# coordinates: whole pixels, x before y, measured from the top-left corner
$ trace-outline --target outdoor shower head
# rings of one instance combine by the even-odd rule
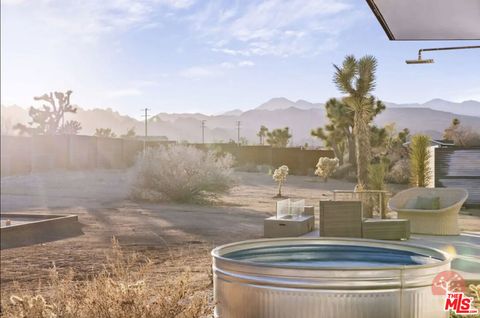
[[[414,60],[406,60],[405,62],[408,64],[429,64],[434,63],[434,60],[432,59],[418,59]]]
[[[422,59],[421,53],[425,51],[440,51],[449,50],[470,49],[480,49],[480,46],[462,46],[460,47],[452,47],[432,48],[420,49],[418,52],[418,59],[414,60],[406,60],[405,62],[408,64],[429,64],[434,63],[434,59]]]
[[[408,64],[429,64],[434,63],[434,60],[432,59],[422,59],[421,53],[422,51],[423,50],[419,50],[418,55],[418,59],[414,60],[406,60],[405,62]]]

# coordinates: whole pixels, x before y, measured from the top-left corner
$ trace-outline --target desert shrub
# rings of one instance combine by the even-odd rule
[[[382,163],[377,163],[375,164],[370,164],[368,168],[369,175],[369,179],[368,188],[371,190],[385,190],[386,165]]]
[[[472,128],[463,126],[457,118],[454,118],[450,126],[445,129],[444,133],[443,138],[448,140],[452,140],[456,146],[467,147],[471,147],[480,146],[480,136],[479,132],[472,130]]]
[[[165,200],[170,201],[185,202],[202,200],[227,191],[235,184],[231,169],[233,161],[231,155],[220,155],[212,151],[204,151],[191,147],[175,145],[171,146],[146,149],[146,153],[138,157],[133,171],[133,187],[132,194],[134,198],[155,201]]]
[[[469,127],[461,127],[457,129],[455,134],[452,139],[453,139],[455,145],[465,147],[473,147],[480,146],[480,134]]]
[[[288,174],[289,170],[288,166],[284,165],[282,165],[274,171],[272,178],[276,182],[278,186],[278,190],[277,197],[282,197],[282,195],[281,190],[283,185],[286,181]]]
[[[51,292],[47,295],[18,294],[10,296],[10,302],[2,304],[2,315],[6,317],[29,317],[48,318],[52,317],[77,318],[88,318],[93,317],[102,318],[119,317],[117,318],[138,317],[148,318],[159,317],[180,317],[184,318],[205,317],[211,315],[212,307],[207,294],[193,289],[192,283],[187,272],[167,278],[159,284],[152,284],[158,282],[158,277],[152,278],[152,262],[135,254],[125,255],[114,239],[112,252],[102,272],[94,276],[89,280],[81,282],[74,280],[75,273],[71,271],[61,278],[55,267],[51,269],[50,282]]]
[[[316,166],[317,170],[316,168],[315,174],[323,178],[325,182],[329,180],[328,179],[335,171],[339,164],[339,160],[340,159],[336,158],[321,157],[318,162]]]
[[[407,159],[403,159],[398,161],[397,161],[392,167],[387,175],[387,180],[392,183],[402,184],[406,184],[409,182],[410,174],[410,165],[408,160]]]
[[[431,178],[431,170],[429,164],[430,159],[431,155],[429,151],[430,141],[430,137],[423,135],[414,135],[411,140],[410,147],[410,180],[412,185],[418,187],[423,187],[427,186]]]

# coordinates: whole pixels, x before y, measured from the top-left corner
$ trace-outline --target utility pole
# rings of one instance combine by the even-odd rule
[[[240,144],[240,129],[241,121],[236,121],[237,129],[237,142],[239,146]]]
[[[205,136],[204,132],[205,128],[205,124],[206,120],[202,120],[202,144],[206,143],[205,142]]]
[[[63,134],[65,134],[65,130],[63,129],[65,129],[64,116],[65,110],[64,112],[64,107],[63,105],[62,116],[62,126]]]
[[[143,117],[145,118],[144,129],[144,137],[143,150],[143,154],[145,157],[146,150],[146,146],[148,131],[147,126],[148,128],[148,113],[149,109],[147,108],[145,108],[143,109],[144,113]]]

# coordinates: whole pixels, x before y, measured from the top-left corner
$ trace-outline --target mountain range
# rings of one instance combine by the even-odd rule
[[[302,145],[306,143],[313,146],[320,146],[322,142],[310,136],[310,130],[314,128],[324,126],[327,121],[325,117],[324,104],[320,103],[314,103],[304,100],[294,101],[281,97],[272,99],[250,110],[244,111],[236,109],[217,115],[207,115],[199,113],[159,113],[151,117],[148,125],[149,135],[167,136],[170,140],[197,142],[201,142],[201,132],[202,120],[206,121],[205,136],[206,142],[224,142],[237,139],[237,122],[240,121],[240,134],[252,144],[258,143],[257,133],[260,126],[264,125],[270,129],[289,127],[293,136],[291,145]],[[424,103],[398,104],[386,102],[386,110],[375,118],[375,124],[381,126],[394,122],[397,129],[409,128],[412,133],[426,133],[435,138],[440,138],[444,129],[449,126],[453,118],[458,118],[463,125],[471,127],[476,130],[480,130],[480,102],[472,100],[458,103],[437,99]],[[65,118],[78,120],[82,125],[81,134],[90,135],[94,133],[96,128],[110,128],[118,135],[124,134],[129,129],[133,127],[139,135],[144,129],[144,122],[109,109],[83,109],[79,107],[76,114],[69,114]],[[1,106],[2,119],[2,134],[13,134],[12,126],[18,122],[25,123],[29,121],[28,110],[18,106]]]

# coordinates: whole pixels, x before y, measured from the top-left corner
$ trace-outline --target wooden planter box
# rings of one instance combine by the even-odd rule
[[[363,222],[363,238],[375,239],[386,240],[393,240],[410,239],[410,223],[408,219],[364,219]]]
[[[320,201],[320,237],[353,237],[362,238],[362,201]]]

